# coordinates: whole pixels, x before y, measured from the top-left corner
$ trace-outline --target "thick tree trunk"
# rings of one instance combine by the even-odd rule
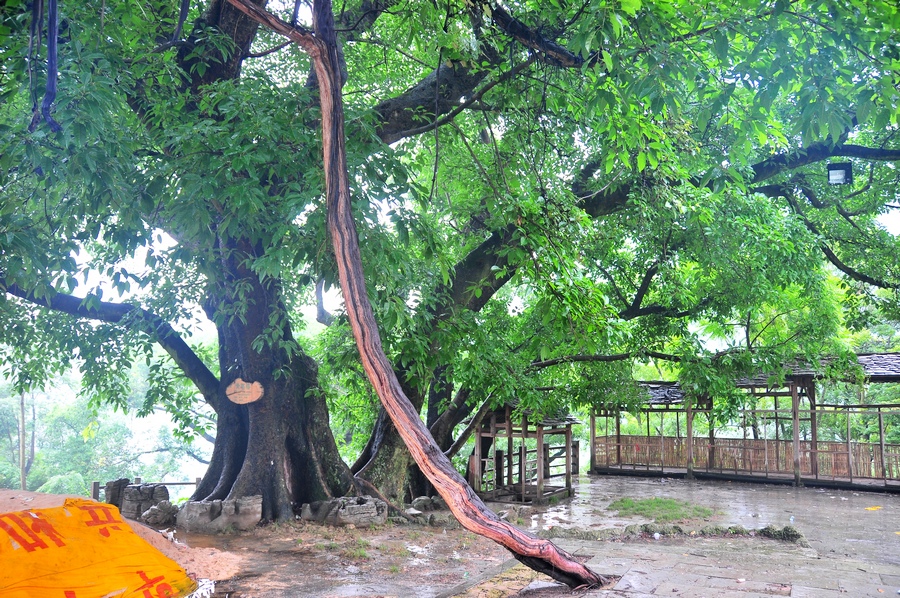
[[[331,2],[314,0],[313,9],[315,35],[289,25],[244,0],[228,0],[243,11],[299,44],[308,52],[314,64],[319,85],[322,119],[328,224],[348,316],[364,368],[384,407],[410,451],[416,463],[442,496],[457,519],[467,529],[490,538],[506,547],[523,563],[572,587],[604,585],[605,580],[548,541],[537,538],[500,519],[484,505],[437,446],[401,386],[384,353],[373,312],[366,291],[357,234],[351,207],[345,145],[340,69]]]
[[[383,497],[395,504],[404,503],[409,496],[407,491],[409,470],[411,459],[409,452],[386,411],[382,407],[376,420],[368,445],[352,468],[353,473],[378,488]]]
[[[410,453],[386,410],[381,407],[368,443],[352,468],[353,473],[378,488],[384,497],[395,502],[402,502],[426,494],[427,485],[422,483],[421,476],[412,460]],[[403,391],[416,411],[420,410],[425,397],[417,388],[400,382]],[[400,374],[398,380],[404,377]]]
[[[460,523],[468,529],[497,541],[509,549],[524,563],[573,587],[601,585],[606,581],[548,541],[539,539],[499,519],[474,493],[437,446],[401,386],[383,351],[374,316],[366,291],[355,224],[351,209],[345,147],[340,71],[331,2],[315,0],[313,8],[315,37],[280,23],[281,31],[302,45],[313,60],[319,84],[322,111],[325,173],[329,232],[331,236],[349,320],[359,349],[364,368],[383,405],[419,466],[445,500]],[[271,23],[275,18],[239,0],[230,0],[252,15]]]
[[[241,314],[219,323],[220,369],[222,373],[217,404],[218,431],[210,467],[193,497],[201,501],[259,495],[263,496],[263,518],[267,520],[286,520],[293,517],[295,507],[302,503],[345,494],[353,485],[352,475],[340,456],[329,426],[327,407],[318,386],[316,363],[298,351],[290,356],[282,349],[255,343],[260,337],[271,338],[271,322],[278,322],[280,340],[291,341],[291,332],[284,314],[277,281],[262,282],[245,265],[254,254],[254,248],[244,243],[231,243],[223,258],[224,285],[226,289],[244,288],[240,301],[232,300],[226,290],[219,299],[219,311]],[[238,378],[263,385],[263,394],[258,400],[241,405],[230,402],[224,390]]]

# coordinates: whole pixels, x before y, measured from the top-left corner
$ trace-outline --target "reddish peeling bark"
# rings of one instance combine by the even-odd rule
[[[373,312],[367,295],[355,223],[352,215],[345,149],[341,75],[330,0],[316,0],[313,6],[315,33],[293,28],[244,0],[228,0],[251,17],[296,41],[312,57],[319,85],[322,112],[328,222],[348,317],[358,346],[364,368],[380,399],[420,469],[434,486],[464,528],[493,540],[508,548],[521,562],[572,587],[604,585],[607,580],[589,569],[549,541],[535,537],[498,518],[471,489],[437,445],[402,389],[384,353]]]

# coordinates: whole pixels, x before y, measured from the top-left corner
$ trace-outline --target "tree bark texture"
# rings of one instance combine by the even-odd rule
[[[345,494],[353,482],[349,469],[341,459],[329,425],[327,408],[322,393],[318,392],[317,367],[313,360],[299,351],[291,354],[268,343],[257,346],[254,342],[273,333],[267,328],[285,312],[277,281],[263,282],[245,265],[258,250],[243,242],[224,242],[226,258],[222,259],[223,289],[218,297],[207,302],[230,312],[239,312],[240,316],[219,319],[220,368],[217,440],[209,468],[194,496],[196,501],[259,495],[263,496],[263,518],[267,520],[287,520],[293,518],[295,505]],[[233,404],[225,395],[225,389],[238,378],[262,384],[264,391],[260,399],[244,405]],[[291,341],[291,332],[287,318],[281,318],[278,330],[281,340]],[[239,300],[230,296],[229,290],[239,286],[248,290]]]
[[[583,565],[549,541],[537,538],[498,518],[471,489],[437,445],[404,392],[383,350],[376,322],[366,290],[355,222],[352,215],[345,147],[340,69],[331,2],[316,0],[313,6],[315,36],[287,26],[290,38],[298,42],[309,54],[314,62],[321,98],[328,226],[333,245],[348,316],[364,368],[383,405],[419,467],[446,502],[452,513],[466,529],[494,540],[512,551],[521,562],[572,587],[603,585],[606,580]],[[247,8],[251,16],[258,12],[242,0],[229,0],[237,6]]]

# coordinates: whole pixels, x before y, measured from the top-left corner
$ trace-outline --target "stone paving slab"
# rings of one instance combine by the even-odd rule
[[[879,565],[848,559],[838,561],[820,556],[815,550],[769,539],[749,538],[734,541],[719,539],[699,538],[676,542],[555,540],[560,547],[574,554],[592,555],[587,564],[599,574],[621,576],[614,588],[580,593],[586,597],[641,598],[647,596],[676,596],[680,598],[748,598],[782,596],[794,598],[898,596],[900,571],[891,565]],[[495,596],[557,596],[572,595],[568,589],[544,576],[534,580],[524,580],[518,588],[511,587],[508,576],[504,580],[505,592]],[[479,586],[489,591],[498,573],[493,572],[468,584],[469,588]],[[447,595],[463,595],[464,590]]]
[[[557,537],[552,541],[568,552],[588,558],[587,564],[598,573],[621,577],[613,588],[573,594],[594,597],[640,598],[654,596],[749,598],[759,596],[788,596],[795,598],[900,597],[900,496],[888,494],[769,486],[765,485],[606,477],[580,479],[575,498],[531,515],[531,531],[568,528],[598,533],[608,529],[610,539],[592,540]],[[628,525],[647,522],[639,518],[621,519],[605,507],[620,496],[643,497],[664,496],[716,508],[716,523],[758,529],[767,526],[796,526],[809,542],[805,546],[758,537],[719,537],[685,536],[655,540],[646,537],[623,540],[620,535]],[[572,592],[544,576],[526,579],[513,591],[507,576],[503,591],[491,592],[492,578],[488,575],[467,584],[469,588],[482,587],[493,598],[509,596],[573,596]]]

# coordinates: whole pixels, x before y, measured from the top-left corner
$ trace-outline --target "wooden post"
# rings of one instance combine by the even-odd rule
[[[709,445],[708,452],[708,465],[707,470],[710,471],[715,468],[715,443],[714,420],[714,415],[712,409],[709,409],[708,414],[709,429],[708,434],[708,441]]]
[[[850,482],[852,483],[853,477],[853,460],[852,456],[851,433],[851,408],[848,407],[846,411],[846,420],[847,424],[846,428],[847,436],[847,452],[848,474]]]
[[[571,496],[572,492],[573,474],[572,470],[573,458],[572,459],[573,449],[571,425],[566,425],[565,440],[565,455],[566,459],[565,468],[565,480],[567,491],[567,496]]]
[[[664,423],[664,412],[662,409],[660,412],[660,472],[663,473],[665,465],[665,446]]]
[[[651,463],[651,428],[650,424],[651,414],[649,410],[646,413],[647,433],[646,444],[645,442],[646,452],[646,468],[649,472]]]
[[[571,469],[573,477],[577,477],[580,472],[580,441],[575,439],[572,443],[572,464]]]
[[[742,452],[742,470],[746,471],[749,470],[752,474],[752,461],[748,462],[747,431],[746,410],[742,409]],[[735,466],[737,469],[737,462]]]
[[[775,470],[776,472],[781,471],[780,448],[779,421],[779,412],[778,397],[773,395],[774,405],[775,445],[775,453],[776,463]]]
[[[879,430],[879,440],[881,459],[882,476],[885,486],[887,486],[887,466],[885,450],[884,431],[883,413],[880,406],[877,411],[878,412]]]
[[[99,501],[100,485],[100,481],[93,481],[91,485],[91,497],[95,500]]]
[[[543,446],[543,475],[545,480],[550,478],[551,474],[551,462],[552,458],[550,452],[550,448],[551,448],[549,443],[545,443]]]
[[[475,443],[474,450],[475,466],[472,470],[472,480],[470,484],[476,493],[482,491],[482,482],[483,468],[481,444],[482,436],[481,426],[479,425],[475,433]]]
[[[793,446],[793,458],[794,484],[802,487],[800,467],[800,442],[799,419],[799,399],[798,386],[796,382],[792,381],[790,386],[792,406]]]
[[[595,411],[592,407],[590,414],[590,455],[589,460],[591,473],[595,473],[596,461],[596,433],[595,424],[596,422]]]
[[[604,445],[605,467],[609,469],[610,463],[610,456],[609,445],[610,431],[609,426],[610,420],[609,411],[604,409]]]
[[[807,387],[807,394],[810,406],[811,445],[811,453],[810,457],[811,467],[811,473],[814,478],[818,479],[818,456],[817,433],[817,422],[818,414],[816,408],[816,398],[815,381],[812,379]]]
[[[616,415],[615,432],[616,430],[616,464],[620,467],[622,466],[621,449],[621,425],[620,418],[621,416],[618,408],[615,413]]]
[[[507,450],[507,469],[506,467],[507,486],[514,486],[513,455],[513,450],[514,446],[513,439],[513,430],[511,412],[507,410],[506,415]]]
[[[525,435],[523,434],[522,442],[519,448],[519,482],[520,484],[522,501],[525,502],[527,475],[527,449],[525,441]]]
[[[545,459],[544,457],[545,453],[543,427],[539,422],[536,427],[536,474],[537,478],[536,483],[536,496],[533,504],[541,504],[543,501],[543,494],[545,477],[544,476]]]
[[[496,497],[500,489],[503,485],[503,481],[505,469],[504,464],[504,450],[495,450],[494,465],[494,487],[493,496]]]
[[[686,479],[690,480],[694,479],[693,466],[694,466],[693,441],[693,420],[692,399],[688,399],[686,405]]]
[[[676,407],[675,411],[676,415],[676,434],[674,446],[675,448],[675,463],[674,465],[677,469],[680,458],[682,443],[680,433],[680,412]]]

